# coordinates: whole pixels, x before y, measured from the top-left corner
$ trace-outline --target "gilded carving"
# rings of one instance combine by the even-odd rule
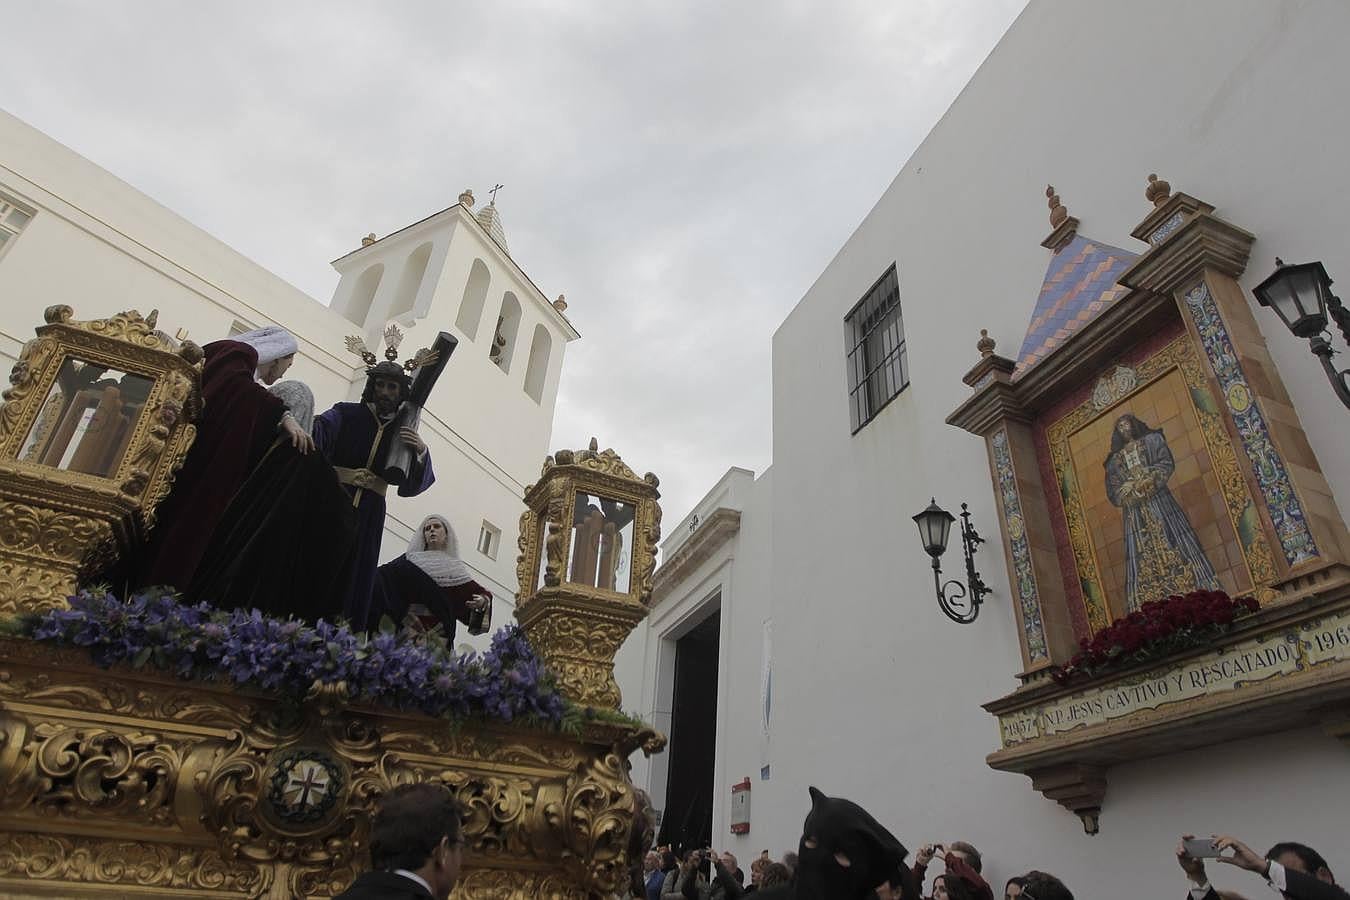
[[[154,733],[74,726],[62,723],[42,722],[31,729],[4,789],[4,805],[29,808],[41,816],[90,817],[128,817],[142,824],[165,826],[173,825],[172,802],[173,781],[181,763],[180,748]]]
[[[35,371],[43,370],[49,363],[56,346],[55,340],[48,338],[40,338],[26,342],[10,374],[10,386],[0,396],[5,401],[0,407],[0,447],[4,446],[7,437],[18,432],[18,424],[29,397],[34,394]]]
[[[50,606],[61,602],[69,595],[72,579],[58,571],[34,568],[19,560],[0,559],[0,615],[11,616],[23,608]]]
[[[579,738],[519,727],[452,722],[355,705],[345,684],[317,684],[301,705],[283,704],[255,691],[184,682],[154,671],[96,670],[83,650],[0,636],[0,878],[55,896],[73,885],[132,897],[167,892],[274,898],[339,894],[366,864],[371,814],[380,797],[397,784],[433,779],[450,786],[467,809],[465,870],[458,896],[581,899],[617,892],[627,879],[628,843],[636,808],[625,758],[636,749],[658,753],[665,739],[653,731],[597,720],[586,723]],[[527,598],[518,608],[523,628],[571,698],[595,706],[618,707],[612,655],[646,611],[660,518],[655,476],[638,480],[613,452],[593,449],[550,463],[545,480],[532,488],[520,538],[522,583],[537,573],[541,554],[550,553],[555,584]],[[0,610],[24,610],[59,602],[94,545],[114,548],[129,532],[128,517],[147,527],[191,438],[197,384],[192,370],[171,367],[160,374],[115,478],[103,479],[5,460],[0,502]],[[634,510],[629,591],[566,582],[572,506],[578,489],[617,499]],[[153,322],[128,313],[99,325],[71,322],[69,308],[53,308],[47,329],[79,329],[90,339],[82,353],[160,353],[147,336]],[[44,358],[31,344],[13,378],[19,429],[30,424],[69,336],[63,332]]]
[[[59,893],[61,883],[103,884],[134,895],[142,888],[219,890],[250,897],[330,896],[343,890],[365,864],[370,812],[381,795],[397,784],[434,779],[452,788],[467,810],[464,897],[590,897],[615,891],[626,876],[626,842],[635,814],[625,758],[635,749],[658,752],[665,739],[649,730],[593,722],[580,740],[500,725],[466,727],[423,717],[353,708],[344,691],[334,691],[288,713],[278,702],[150,673],[97,670],[77,648],[53,648],[28,640],[0,639],[0,877],[34,880]],[[583,632],[548,628],[544,637],[575,652],[585,647]],[[614,621],[602,628],[606,645],[621,639],[626,628]],[[135,835],[135,853],[118,851]],[[39,822],[47,838],[29,836]]]
[[[647,612],[651,597],[657,543],[660,535],[659,479],[650,473],[640,478],[610,449],[601,451],[593,438],[587,450],[558,450],[544,462],[540,481],[525,491],[526,513],[522,516],[517,569],[521,596],[515,612],[524,632],[558,678],[563,694],[580,704],[617,709],[621,698],[613,674],[613,654]],[[627,580],[597,575],[597,559],[615,560],[612,548],[620,545],[619,531],[632,522],[629,568]],[[584,531],[576,506],[579,496],[594,498],[585,529],[598,518],[609,537],[598,537],[599,530]],[[631,520],[614,513],[617,508],[632,509]],[[585,545],[587,532],[596,543]]]
[[[29,833],[0,833],[0,877],[25,878],[37,882],[102,885],[108,888],[130,890],[137,888],[219,891],[247,897],[263,897],[271,883],[271,870],[228,863],[211,849],[102,838]]]
[[[592,895],[585,889],[572,884],[562,877],[547,873],[526,872],[495,869],[476,869],[465,873],[456,888],[456,897],[465,900],[541,900],[588,900]]]
[[[627,846],[634,813],[634,790],[627,778],[625,759],[614,753],[609,753],[593,760],[569,780],[561,809],[546,810],[545,815],[555,814],[565,836],[564,862],[581,869],[584,882],[594,891],[605,894],[620,892],[627,881]]]
[[[154,524],[154,508],[166,493],[196,434],[192,422],[200,409],[199,376],[200,348],[188,343],[179,348],[155,329],[156,316],[127,311],[104,320],[75,321],[70,306],[51,306],[46,312],[47,322],[23,348],[0,407],[0,559],[8,586],[0,587],[0,613],[40,609],[61,601],[83,576],[97,572]],[[93,381],[109,374],[108,382]]]
[[[17,552],[71,558],[79,557],[88,546],[112,537],[112,529],[110,525],[79,514],[19,503],[7,503],[0,507],[0,548]],[[9,474],[4,469],[0,469],[0,475]]]
[[[550,597],[520,619],[529,637],[549,662],[550,669],[557,675],[562,693],[579,703],[606,708],[618,708],[621,696],[613,674],[614,654],[646,610],[589,610],[561,599]]]

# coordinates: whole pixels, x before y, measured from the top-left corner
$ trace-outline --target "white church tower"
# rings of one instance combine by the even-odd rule
[[[477,560],[503,592],[514,593],[515,536],[523,488],[535,480],[548,445],[565,344],[579,336],[564,314],[564,298],[550,302],[509,253],[505,232],[495,200],[475,211],[474,192],[466,189],[452,206],[383,237],[365,236],[360,247],[332,262],[341,276],[331,306],[375,347],[389,322],[405,331],[405,348],[429,346],[441,330],[451,333],[459,342],[423,413],[422,435],[442,438],[432,445],[438,488],[419,498],[401,500],[401,520],[411,529],[426,515],[437,511],[451,516],[466,560]],[[395,556],[401,549],[386,540],[383,557]],[[353,381],[353,397],[361,390],[361,381]]]

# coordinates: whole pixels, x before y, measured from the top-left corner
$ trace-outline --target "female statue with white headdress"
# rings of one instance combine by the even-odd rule
[[[458,622],[463,622],[472,634],[482,634],[490,628],[491,593],[474,580],[472,573],[460,557],[457,537],[445,516],[434,515],[426,517],[412,537],[406,554],[378,568],[375,603],[397,623],[403,622],[409,614],[420,620],[433,619],[442,625],[447,642],[453,639]]]
[[[204,403],[196,438],[170,492],[157,511],[157,526],[136,567],[135,581],[141,585],[169,585],[180,589],[187,586],[210,542],[217,523],[237,490],[279,436],[302,454],[313,450],[313,440],[288,413],[284,402],[263,387],[277,382],[289,367],[299,346],[292,334],[277,326],[269,326],[205,345],[201,386]]]

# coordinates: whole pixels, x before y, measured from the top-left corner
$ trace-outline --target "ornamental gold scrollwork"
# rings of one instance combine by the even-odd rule
[[[562,841],[564,865],[593,892],[607,895],[621,891],[627,883],[627,849],[636,809],[634,789],[628,779],[626,759],[611,751],[593,759],[567,780],[562,799],[544,803],[542,812],[546,822],[558,832]]]
[[[69,595],[72,579],[58,572],[47,569],[36,569],[16,560],[0,560],[0,616],[11,616],[25,608],[52,606],[62,601]]]
[[[30,809],[40,815],[82,818],[124,817],[133,819],[139,824],[165,827],[174,825],[172,798],[174,783],[182,763],[180,747],[156,734],[44,722],[32,727],[4,791],[3,806],[10,809]]]
[[[1189,336],[1184,334],[1133,368],[1137,384],[1127,395],[1144,389],[1173,370],[1179,371],[1191,394],[1192,403],[1234,532],[1238,535],[1244,561],[1259,599],[1268,596],[1277,575],[1273,554],[1263,528],[1256,524],[1255,506],[1217,402],[1213,398],[1205,373]],[[1069,449],[1069,436],[1104,413],[1091,397],[1046,428],[1046,437],[1057,478],[1061,482],[1069,540],[1079,576],[1086,585],[1095,586],[1100,596],[1101,578]],[[1112,616],[1102,603],[1085,596],[1089,624],[1094,632],[1108,625]]]
[[[528,509],[520,515],[517,542],[518,551],[517,564],[517,583],[519,587],[519,596],[521,601],[526,601],[532,592],[533,579],[537,565],[532,570],[532,550],[536,543],[530,539],[537,527],[537,517],[533,510]]]
[[[535,610],[521,624],[532,643],[558,678],[560,688],[565,695],[581,704],[606,708],[618,708],[622,698],[613,674],[614,655],[641,616],[641,610],[622,617],[572,606],[548,597],[549,608]]]
[[[498,857],[526,857],[533,851],[530,835],[524,826],[524,818],[530,807],[535,785],[529,779],[476,774],[458,770],[447,770],[435,778],[452,789],[466,812],[463,824],[464,836],[475,855],[487,858]]]
[[[645,606],[650,606],[655,572],[654,562],[657,548],[661,535],[662,510],[659,504],[653,503],[644,510],[639,510],[638,523],[638,537],[641,542],[639,559],[646,562],[638,571],[638,599]],[[655,475],[648,473],[644,479],[655,488],[660,484]]]
[[[271,869],[229,863],[212,849],[135,841],[30,833],[0,833],[0,877],[26,879],[37,883],[98,885],[103,890],[133,890],[137,888],[214,891],[237,896],[260,897],[270,888]]]
[[[589,726],[585,741],[505,726],[454,727],[426,718],[309,707],[293,722],[255,699],[216,696],[214,688],[184,686],[163,675],[95,674],[89,663],[66,663],[73,651],[7,638],[0,645],[8,666],[0,671],[0,797],[0,879],[50,894],[77,883],[137,897],[161,890],[214,892],[247,897],[331,896],[343,890],[365,865],[371,814],[380,797],[399,784],[433,780],[451,787],[467,812],[463,830],[468,846],[461,896],[590,898],[619,890],[627,876],[627,845],[636,813],[625,757],[634,749],[659,750],[664,740],[657,733],[606,725]],[[321,786],[323,765],[336,780],[331,805],[314,818],[279,816],[277,788]],[[30,647],[52,651],[51,660],[15,661]],[[306,770],[280,768],[295,759],[327,760]],[[62,683],[49,668],[55,660],[71,680]]]
[[[25,343],[9,377],[10,387],[0,393],[0,397],[4,402],[0,407],[0,446],[3,446],[8,436],[17,431],[19,422],[27,408],[26,403],[35,385],[35,372],[47,366],[57,343],[51,338],[38,338]]]
[[[95,577],[154,526],[156,506],[165,496],[197,433],[192,423],[200,411],[200,348],[187,342],[180,346],[155,329],[156,316],[127,311],[103,320],[75,321],[70,306],[50,306],[35,338],[24,345],[0,407],[0,560],[10,576],[1,581],[26,585],[24,591],[0,585],[0,613],[43,609],[59,603],[84,579]],[[76,431],[76,419],[96,388],[99,415],[122,430]],[[97,379],[109,372],[125,376],[120,388],[102,387]],[[119,402],[127,378],[138,387]]]
[[[548,873],[494,869],[474,869],[466,872],[456,886],[456,900],[589,900],[593,895],[585,889],[570,883],[567,879]]]
[[[72,559],[77,558],[91,545],[112,537],[112,528],[107,523],[91,519],[79,514],[14,502],[8,502],[0,506],[0,547],[16,552],[58,556]]]
[[[534,741],[528,743],[487,732],[472,732],[447,726],[435,728],[424,725],[420,728],[386,729],[380,733],[380,747],[403,754],[416,754],[490,764],[506,764],[554,770],[569,770],[580,764],[582,756],[574,743]]]

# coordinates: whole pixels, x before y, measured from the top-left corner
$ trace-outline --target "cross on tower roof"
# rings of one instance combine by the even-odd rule
[[[495,196],[498,191],[505,186],[501,184],[496,184],[489,192],[492,197],[491,202],[495,204]]]

